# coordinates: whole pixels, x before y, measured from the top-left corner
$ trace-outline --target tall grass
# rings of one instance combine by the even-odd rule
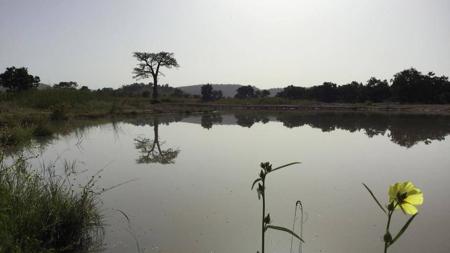
[[[6,162],[2,154],[0,160],[0,252],[78,252],[87,250],[98,245],[103,236],[102,219],[98,207],[98,194],[93,190],[97,177],[92,177],[90,181],[79,189],[75,189],[68,178],[56,176],[49,166],[47,173],[38,172],[29,167],[26,160],[22,156],[11,162]]]

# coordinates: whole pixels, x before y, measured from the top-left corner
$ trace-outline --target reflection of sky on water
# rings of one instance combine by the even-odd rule
[[[80,138],[73,134],[55,140],[44,150],[42,159],[51,160],[58,154],[68,160],[77,160],[81,166],[93,172],[104,167],[101,184],[106,187],[136,178],[137,180],[105,193],[102,197],[104,213],[107,221],[106,234],[107,252],[136,252],[135,242],[122,215],[112,209],[120,209],[129,216],[141,247],[150,252],[256,252],[260,246],[260,204],[254,191],[250,191],[250,184],[257,175],[260,161],[271,161],[275,166],[296,160],[303,163],[275,174],[267,180],[268,209],[276,224],[291,226],[294,214],[294,206],[297,199],[302,201],[307,219],[303,227],[305,242],[302,252],[381,252],[385,220],[360,183],[368,183],[381,200],[386,200],[388,185],[396,181],[411,180],[425,192],[425,204],[411,227],[389,252],[448,252],[450,245],[446,232],[450,224],[450,204],[448,200],[450,168],[450,142],[445,137],[450,131],[449,120],[445,117],[315,114],[268,114],[256,113],[239,115],[202,115],[186,117],[174,116],[158,118],[158,138],[169,148],[180,151],[173,164],[150,163],[136,164],[139,153],[135,146],[135,137],[142,136],[153,140],[155,133],[153,118],[136,120],[90,128],[83,133],[83,142],[76,145]],[[289,252],[291,237],[283,233],[267,232],[267,252]],[[407,219],[400,214],[395,217],[394,230]]]

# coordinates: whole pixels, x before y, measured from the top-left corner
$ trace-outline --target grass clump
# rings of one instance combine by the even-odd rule
[[[49,127],[48,125],[44,124],[40,124],[35,127],[33,131],[33,136],[36,137],[48,137],[52,135],[53,133],[53,132]]]
[[[61,104],[53,107],[49,117],[50,119],[51,120],[56,121],[60,121],[67,120],[68,119],[67,112],[67,107],[63,104]]]
[[[102,218],[99,213],[97,195],[93,189],[95,182],[94,177],[84,186],[79,190],[75,190],[68,180],[57,176],[52,172],[47,174],[39,173],[31,169],[24,158],[18,158],[11,164],[7,164],[1,156],[0,168],[0,252],[70,252],[87,250],[99,242],[103,233],[102,226]]]

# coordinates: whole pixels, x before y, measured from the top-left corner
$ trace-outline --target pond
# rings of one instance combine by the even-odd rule
[[[287,227],[302,235],[306,243],[301,245],[288,234],[273,230],[266,232],[266,252],[332,252],[339,253],[382,252],[386,218],[362,186],[363,182],[369,185],[382,202],[386,202],[388,186],[394,182],[410,180],[424,191],[425,201],[412,225],[389,252],[450,252],[448,229],[450,225],[450,139],[450,117],[438,116],[398,115],[385,114],[240,112],[196,115],[175,115],[137,118],[90,127],[61,136],[46,144],[39,157],[33,161],[36,165],[46,161],[75,161],[80,170],[86,170],[77,177],[82,181],[101,170],[99,187],[116,187],[103,193],[101,209],[105,218],[105,252],[255,252],[261,248],[261,203],[255,191],[250,189],[252,181],[258,177],[260,162],[270,161],[274,166],[296,161],[302,163],[285,168],[267,178],[266,206],[274,224]],[[393,231],[398,231],[408,217],[399,212],[394,216]],[[299,199],[303,206],[303,216],[296,203]]]

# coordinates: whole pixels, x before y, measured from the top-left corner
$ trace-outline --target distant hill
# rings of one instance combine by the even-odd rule
[[[210,84],[212,85],[214,90],[218,90],[222,91],[223,96],[226,97],[234,97],[238,88],[243,86],[245,85],[235,84]],[[201,95],[201,87],[205,84],[201,84],[197,85],[183,86],[177,87],[184,92],[191,95]],[[272,88],[267,90],[271,91],[270,92],[270,96],[274,96],[283,89],[281,88]],[[255,87],[253,88],[257,89],[259,88]]]

